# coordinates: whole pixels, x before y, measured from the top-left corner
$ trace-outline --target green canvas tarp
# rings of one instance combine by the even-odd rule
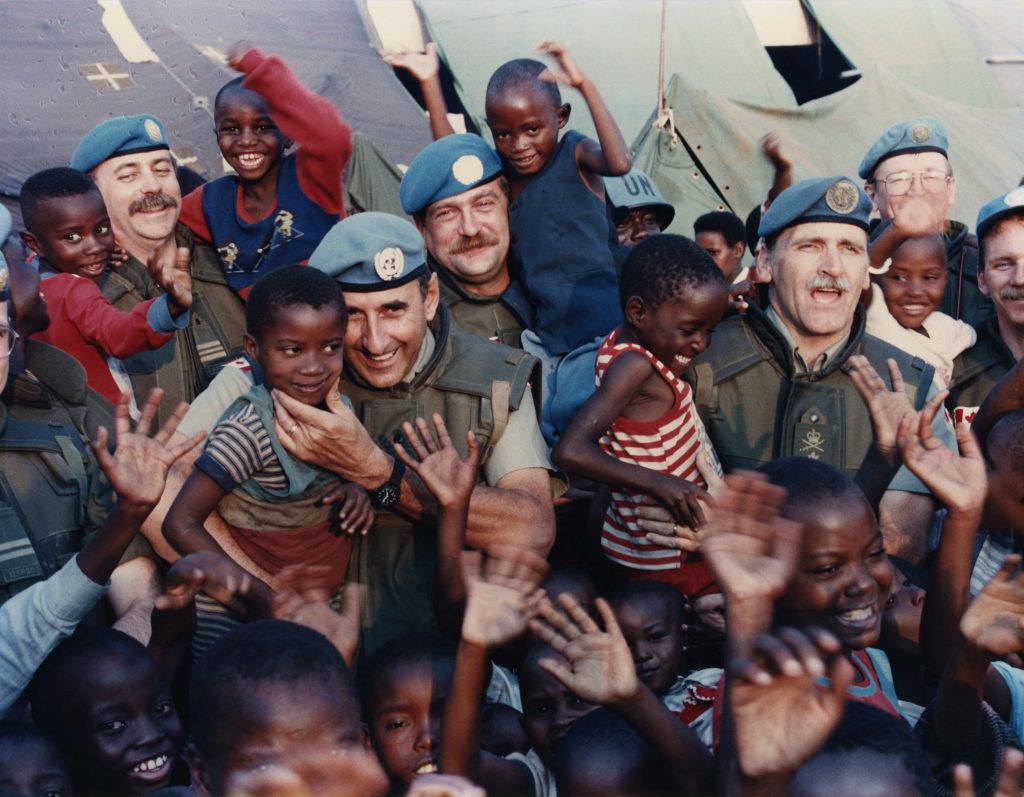
[[[779,134],[794,165],[794,180],[820,175],[843,174],[855,177],[858,165],[869,146],[893,122],[927,113],[944,121],[950,136],[949,156],[957,179],[957,197],[952,216],[972,226],[981,205],[1017,184],[1024,172],[1024,108],[974,108],[947,98],[930,95],[902,81],[883,68],[867,68],[859,81],[842,91],[796,108],[762,105],[726,98],[677,75],[668,82],[667,101],[674,110],[676,144],[669,132],[649,127],[642,130],[633,147],[635,165],[649,173],[678,213],[669,231],[691,234],[694,218],[713,209],[730,209],[742,217],[763,200],[772,181],[772,168],[759,149],[759,138],[771,130]]]

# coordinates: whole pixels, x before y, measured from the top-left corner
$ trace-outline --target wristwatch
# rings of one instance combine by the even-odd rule
[[[405,470],[405,465],[398,457],[394,456],[394,465],[390,477],[385,483],[369,492],[371,501],[377,509],[388,509],[396,505],[400,496],[400,486]]]

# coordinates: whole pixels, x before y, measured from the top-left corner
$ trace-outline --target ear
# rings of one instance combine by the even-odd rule
[[[984,267],[984,263],[979,263],[977,270],[977,280],[979,289],[982,294],[988,297],[990,296],[989,287],[987,284],[987,271]]]
[[[432,273],[429,280],[427,292],[424,298],[425,306],[425,313],[428,322],[432,321],[436,314],[440,300],[438,278],[436,273]]]
[[[624,319],[635,328],[643,325],[646,314],[647,308],[644,302],[639,296],[633,295],[627,299],[624,309]]]
[[[20,234],[20,238],[23,243],[32,250],[32,252],[41,258],[45,258],[45,254],[39,241],[35,235],[28,231],[22,231]]]
[[[956,196],[956,189],[957,185],[956,181],[956,177],[951,175],[947,187],[947,201],[949,209],[954,205]]]
[[[571,112],[571,103],[565,103],[557,109],[556,114],[558,122],[558,129],[563,129],[569,120]]]
[[[872,200],[873,210],[877,211],[878,207],[875,194],[875,188],[873,182],[866,182],[864,185],[864,190],[871,200]]]
[[[738,259],[742,258],[745,253],[746,249],[746,244],[742,241],[738,241],[732,248],[733,255]]]
[[[246,353],[251,359],[258,359],[259,351],[259,344],[253,336],[247,333],[245,333],[243,337],[243,346]]]
[[[374,751],[370,730],[368,725],[365,722],[361,724],[362,743],[364,748],[371,751]]]
[[[772,277],[770,257],[767,245],[763,246],[758,252],[755,261],[755,269],[757,276],[757,281],[761,283],[768,283],[772,282]]]

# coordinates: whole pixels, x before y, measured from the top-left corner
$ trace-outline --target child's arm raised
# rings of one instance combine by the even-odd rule
[[[526,602],[538,589],[548,567],[545,559],[526,549],[503,546],[492,549],[487,554],[471,551],[463,552],[461,559],[462,576],[467,590],[466,608],[454,671],[443,718],[440,751],[440,767],[443,772],[465,776],[484,785],[491,793],[523,794],[528,788],[526,775],[518,765],[481,750],[479,743],[480,702],[485,686],[488,651],[520,636],[527,628]]]
[[[592,703],[607,705],[623,717],[641,737],[653,748],[669,771],[673,782],[682,793],[700,795],[710,793],[714,783],[714,759],[693,731],[674,714],[638,679],[632,655],[609,604],[602,598],[596,599],[596,607],[605,627],[604,631],[569,594],[561,594],[558,609],[545,596],[536,606],[536,617],[530,621],[530,629],[547,643],[569,663],[550,658],[538,660],[538,664],[578,697]]]
[[[558,64],[558,69],[549,69],[549,75],[543,72],[540,78],[561,83],[580,91],[588,105],[598,136],[598,143],[588,139],[580,143],[576,155],[577,163],[583,171],[598,175],[613,176],[626,174],[632,166],[632,160],[620,130],[594,84],[583,72],[572,57],[567,47],[558,42],[546,40],[538,46],[538,50],[552,56]]]
[[[709,496],[705,490],[681,478],[622,461],[602,451],[598,442],[645,382],[654,374],[653,365],[643,356],[634,352],[627,352],[617,357],[608,368],[601,385],[579,410],[552,452],[552,459],[559,467],[611,486],[628,488],[652,495],[670,511],[677,523],[693,528],[703,525],[705,519],[701,501],[707,502]]]
[[[463,461],[453,445],[442,416],[434,412],[433,420],[439,442],[435,442],[425,418],[416,418],[416,427],[407,422],[403,426],[404,433],[417,458],[412,458],[401,444],[394,445],[396,454],[420,479],[438,503],[438,550],[435,580],[435,610],[439,626],[446,631],[458,634],[466,595],[459,558],[464,550],[470,500],[478,478],[481,449],[472,431],[467,433],[468,457]]]
[[[361,628],[360,617],[365,600],[366,589],[365,585],[353,582],[345,584],[343,592],[343,602],[340,612],[335,612],[328,602],[332,596],[331,591],[322,585],[325,578],[330,580],[333,569],[329,566],[311,565],[290,565],[282,569],[275,579],[277,589],[273,603],[273,616],[278,619],[284,619],[312,628],[327,637],[341,654],[351,670],[355,670],[355,656],[358,646]]]
[[[393,67],[405,69],[418,80],[424,99],[433,138],[437,140],[456,132],[449,121],[439,76],[440,72],[440,62],[436,43],[428,42],[423,52],[398,51],[385,49],[380,54],[385,63]]]

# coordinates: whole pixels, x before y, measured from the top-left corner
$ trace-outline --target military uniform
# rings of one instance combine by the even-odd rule
[[[977,325],[993,315],[994,309],[991,300],[980,292],[978,285],[979,255],[978,242],[963,223],[950,220],[944,235],[946,250],[948,275],[947,284],[939,310],[955,318],[961,319],[972,325]]]
[[[176,230],[177,246],[187,246],[192,252],[191,266],[193,302],[189,327],[176,332],[173,340],[155,350],[138,353],[122,360],[137,398],[142,400],[154,386],[163,388],[165,393],[156,423],[161,423],[181,401],[190,401],[206,387],[220,368],[240,353],[244,331],[244,304],[228,286],[212,248],[195,242],[191,232],[179,224]],[[162,290],[150,276],[145,264],[132,257],[127,264],[108,273],[101,287],[105,297],[119,310],[130,311],[136,304],[161,294]]]
[[[430,257],[428,261],[432,271],[438,275],[441,299],[450,312],[452,321],[457,328],[465,332],[502,343],[513,348],[520,348],[523,323],[519,317],[504,301],[502,296],[479,296],[468,292],[450,272]]]
[[[1016,363],[1015,357],[1000,336],[997,319],[992,317],[977,327],[978,339],[975,345],[963,352],[955,361],[946,405],[954,413],[955,422],[966,421],[970,422],[982,402],[996,384]]]

